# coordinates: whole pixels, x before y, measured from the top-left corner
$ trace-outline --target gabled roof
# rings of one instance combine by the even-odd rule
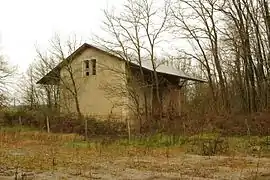
[[[87,43],[85,43],[81,46],[70,55],[63,61],[60,63],[53,69],[37,82],[39,84],[52,84],[56,81],[59,80],[60,72],[61,68],[67,64],[68,63],[69,63],[84,51],[89,48],[91,48],[102,52],[110,56],[118,58],[120,60],[126,61],[125,59],[116,54],[109,52],[108,51],[98,47],[91,45]],[[190,76],[186,74],[182,71],[176,69],[171,66],[168,66],[164,64],[161,64],[156,67],[156,71],[159,73],[175,76],[176,76],[183,79],[201,82],[206,82],[206,80]],[[147,61],[142,61],[142,67],[145,69],[150,71],[154,71],[151,62]],[[136,61],[131,61],[130,63],[136,66],[140,66],[139,65]]]

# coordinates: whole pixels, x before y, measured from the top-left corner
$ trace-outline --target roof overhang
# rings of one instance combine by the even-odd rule
[[[127,61],[118,55],[107,51],[87,43],[85,43],[81,46],[70,55],[42,78],[36,83],[39,84],[55,84],[59,83],[60,77],[60,70],[68,63],[69,63],[79,55],[85,50],[89,48],[92,48],[108,55],[127,62]],[[181,71],[165,65],[161,64],[157,66],[156,71],[157,72],[161,74],[164,74],[178,77],[181,79],[189,80],[193,81],[202,82],[206,82],[208,81],[202,79],[190,76]],[[154,71],[150,63],[144,62],[143,61],[142,66],[145,69],[153,72]],[[139,64],[135,61],[133,62],[129,62],[132,64],[139,67]]]
[[[37,80],[37,84],[52,85],[54,85],[59,84],[60,78],[60,68],[57,66],[38,81]]]

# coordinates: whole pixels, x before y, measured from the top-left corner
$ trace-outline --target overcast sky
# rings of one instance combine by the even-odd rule
[[[103,16],[102,9],[113,6],[118,6],[122,4],[124,0],[47,0],[0,0],[0,39],[1,53],[4,54],[13,65],[18,65],[19,71],[22,72],[26,70],[29,64],[35,57],[35,45],[37,44],[42,47],[46,48],[49,39],[51,39],[55,33],[61,34],[61,36],[67,36],[74,33],[78,36],[88,40],[92,33],[99,34]]]

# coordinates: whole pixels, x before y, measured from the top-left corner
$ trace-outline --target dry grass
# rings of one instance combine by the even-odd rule
[[[24,173],[28,176],[34,179],[74,179],[74,177],[82,179],[181,179],[244,179],[253,176],[257,174],[258,177],[262,174],[270,179],[270,176],[266,176],[270,168],[270,159],[259,157],[252,157],[240,152],[231,156],[203,156],[186,154],[186,146],[151,147],[128,145],[122,145],[118,142],[108,143],[101,141],[93,140],[86,143],[81,140],[84,138],[74,134],[48,134],[43,132],[29,131],[0,131],[0,177],[6,178],[10,177],[14,178],[16,173],[20,176]]]

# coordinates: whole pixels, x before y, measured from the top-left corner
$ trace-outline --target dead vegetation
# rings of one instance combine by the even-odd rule
[[[202,134],[197,136],[187,137],[176,137],[177,141],[172,142],[172,137],[161,134],[145,138],[134,138],[129,142],[124,139],[119,139],[114,141],[95,139],[91,139],[87,142],[83,141],[83,137],[75,134],[55,134],[42,132],[32,131],[28,129],[15,130],[11,128],[9,129],[1,129],[0,136],[0,177],[6,178],[29,179],[71,179],[75,178],[84,179],[188,179],[196,178],[201,179],[244,179],[253,176],[257,174],[258,178],[262,173],[265,177],[269,171],[270,165],[270,156],[269,145],[263,145],[267,138],[252,137],[248,138],[240,137],[230,137],[224,138],[224,141],[218,140],[217,136],[212,134]],[[220,151],[221,144],[224,145],[225,140],[227,149]],[[255,144],[260,148],[254,149]]]
[[[57,113],[59,108],[66,107],[68,103],[60,103],[59,86],[37,86],[36,81],[44,76],[69,54],[75,49],[75,43],[69,42],[69,52],[64,53],[59,39],[55,39],[52,47],[48,48],[45,52],[54,52],[52,57],[47,57],[38,51],[38,61],[29,66],[29,70],[25,79],[19,89],[22,91],[25,108],[14,112],[12,108],[0,113],[1,117],[1,124],[6,126],[0,130],[0,179],[6,178],[17,179],[72,179],[76,178],[83,179],[260,179],[269,179],[270,159],[270,125],[269,121],[270,97],[269,85],[270,69],[270,34],[269,3],[264,0],[234,0],[222,1],[200,0],[180,0],[172,4],[164,0],[165,7],[155,10],[155,1],[151,2],[146,0],[137,1],[128,0],[123,12],[119,12],[119,17],[111,11],[105,11],[108,32],[115,40],[111,42],[101,42],[103,46],[124,55],[124,59],[129,62],[130,54],[136,55],[140,68],[141,88],[145,85],[144,73],[141,64],[143,59],[150,59],[153,69],[151,76],[152,87],[156,87],[157,100],[160,101],[159,88],[160,83],[156,72],[157,64],[164,59],[166,63],[170,63],[183,71],[207,79],[208,83],[204,84],[191,83],[184,81],[181,87],[181,114],[176,116],[174,112],[163,113],[160,109],[157,119],[151,115],[151,108],[145,103],[143,108],[146,124],[141,124],[144,119],[140,118],[140,133],[129,133],[129,139],[125,138],[127,134],[127,123],[119,124],[96,121],[90,118],[82,120],[77,94],[78,85],[74,81],[72,68],[67,66],[67,71],[73,82],[70,86],[65,87],[71,93],[76,105],[77,119],[73,119],[70,115],[61,116]],[[177,40],[189,39],[189,48],[174,47],[180,53],[165,57],[158,57],[157,39],[163,40],[168,39],[158,35],[164,32],[168,34],[174,34]],[[149,28],[148,24],[152,25],[150,16],[162,19],[160,28],[156,29],[155,25]],[[141,106],[137,106],[134,111],[139,115]],[[43,132],[48,128],[49,123],[52,134]],[[82,133],[89,137],[85,142]],[[125,136],[110,138],[115,134]],[[4,80],[0,76],[1,84],[6,84]],[[163,18],[160,18],[161,12],[165,13]],[[151,33],[155,39],[149,39]],[[144,91],[144,102],[147,98]],[[45,122],[50,117],[50,123]],[[26,125],[32,128],[25,129]],[[0,105],[5,101],[1,100]]]

